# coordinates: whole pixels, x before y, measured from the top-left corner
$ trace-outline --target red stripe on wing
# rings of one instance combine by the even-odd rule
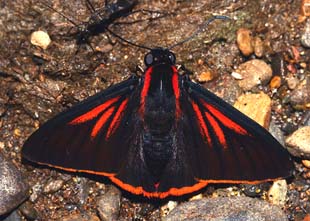
[[[172,80],[172,85],[174,93],[176,100],[176,118],[180,118],[179,117],[181,113],[179,98],[180,98],[180,91],[179,87],[178,74],[177,70],[175,66],[172,66],[173,73]]]
[[[211,147],[211,137],[210,137],[208,129],[206,124],[204,120],[201,112],[197,104],[196,103],[192,101],[191,103],[193,107],[193,111],[194,110],[198,121],[200,132],[204,137],[206,137],[209,144]]]
[[[128,99],[127,99],[123,101],[122,102],[119,107],[108,129],[108,131],[106,135],[106,139],[107,139],[113,134],[115,130],[119,125],[121,116],[122,116],[124,109],[125,109],[128,102]]]
[[[69,124],[78,124],[83,123],[90,120],[94,119],[96,117],[101,113],[107,109],[108,107],[119,99],[119,97],[114,97],[116,98],[111,99],[100,105],[96,107],[84,114],[76,118],[69,122]]]
[[[212,115],[207,112],[205,112],[205,114],[209,122],[215,133],[215,134],[219,141],[221,145],[223,145],[224,148],[227,148],[227,144],[225,136],[222,129],[219,125],[218,123]]]
[[[146,72],[144,78],[144,83],[143,87],[141,91],[141,95],[140,110],[141,115],[144,115],[145,107],[145,100],[147,96],[149,89],[151,81],[151,74],[153,70],[153,69],[151,66]]]
[[[204,106],[204,107],[208,109],[210,113],[214,116],[224,125],[228,128],[231,129],[237,133],[244,135],[249,135],[249,134],[246,129],[245,129],[235,122],[226,116],[213,106],[207,103],[201,99],[200,101]]]
[[[99,119],[96,123],[92,130],[91,135],[92,138],[96,137],[96,136],[102,127],[107,121],[110,117],[114,111],[115,109],[115,107],[110,107]]]

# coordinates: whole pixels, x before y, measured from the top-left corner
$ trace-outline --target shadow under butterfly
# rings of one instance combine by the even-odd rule
[[[150,48],[136,44],[126,40],[115,34],[119,38],[128,43],[149,50],[144,59],[146,67],[143,76],[134,76],[103,91],[93,96],[65,111],[48,121],[29,137],[22,148],[22,156],[30,161],[68,171],[88,173],[107,177],[119,187],[133,194],[152,198],[161,199],[172,196],[181,196],[195,192],[212,183],[246,183],[253,184],[285,178],[291,176],[294,168],[293,163],[288,153],[277,140],[258,124],[204,88],[190,80],[188,71],[183,69],[184,74],[180,75],[180,70],[176,66],[176,58],[170,49],[191,39],[203,29],[199,29],[192,36],[168,48]],[[228,19],[224,16],[215,16],[205,23],[204,27],[216,19]]]

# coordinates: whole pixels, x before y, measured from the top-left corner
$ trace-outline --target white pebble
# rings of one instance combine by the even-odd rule
[[[48,49],[47,48],[51,42],[51,40],[48,34],[49,33],[47,33],[43,31],[36,31],[31,34],[31,39],[30,37],[31,44],[38,46],[44,49]]]

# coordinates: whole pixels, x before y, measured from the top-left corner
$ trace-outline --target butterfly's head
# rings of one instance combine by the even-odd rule
[[[155,49],[151,49],[149,53],[144,57],[144,60],[145,64],[147,67],[159,64],[167,63],[168,64],[174,65],[176,61],[176,58],[174,54],[169,50],[164,48],[153,48]]]

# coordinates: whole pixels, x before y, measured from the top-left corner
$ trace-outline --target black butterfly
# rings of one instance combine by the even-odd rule
[[[197,191],[210,183],[258,183],[287,177],[292,174],[293,164],[288,153],[266,130],[249,118],[207,90],[190,80],[188,74],[180,75],[175,65],[175,55],[168,49],[154,48],[145,57],[146,70],[143,76],[134,76],[91,97],[48,121],[27,140],[22,150],[23,157],[34,162],[69,171],[83,172],[105,176],[121,188],[134,194],[155,198],[164,198],[170,196],[179,196]]]

